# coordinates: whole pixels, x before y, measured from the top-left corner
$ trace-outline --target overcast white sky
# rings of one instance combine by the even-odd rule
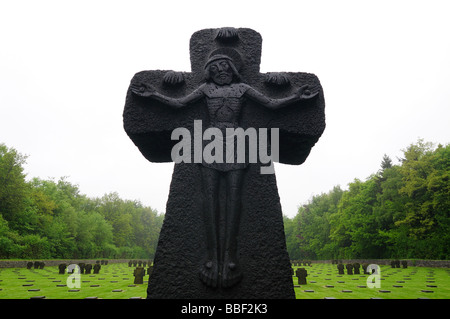
[[[378,170],[383,154],[388,154],[395,162],[401,151],[420,137],[428,141],[444,144],[450,142],[449,126],[450,112],[450,5],[448,1],[383,1],[241,1],[92,1],[14,1],[0,2],[0,142],[29,156],[25,169],[29,177],[56,178],[69,175],[69,181],[79,185],[81,192],[92,197],[102,196],[106,193],[117,192],[124,199],[135,199],[164,213],[174,163],[151,163],[146,161],[123,130],[122,115],[129,80],[139,71],[157,69],[190,71],[189,54],[189,41],[191,34],[200,29],[228,26],[252,28],[262,34],[263,40],[261,72],[283,71],[316,73],[325,92],[327,129],[302,166],[275,165],[283,213],[291,218],[296,215],[298,205],[306,203],[312,195],[327,192],[337,185],[345,189],[354,178],[364,179]]]

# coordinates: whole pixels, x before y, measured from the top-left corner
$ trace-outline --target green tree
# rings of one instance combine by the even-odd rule
[[[0,259],[5,258],[12,258],[18,256],[21,252],[21,247],[16,243],[21,239],[18,233],[14,231],[9,228],[8,223],[0,213]]]
[[[108,194],[100,198],[90,198],[80,192],[78,185],[72,184],[66,176],[58,180],[34,178],[27,182],[23,170],[26,158],[14,149],[0,143],[0,258],[96,258],[100,257],[111,258],[117,257],[128,258],[153,258],[164,216],[136,201],[122,200],[117,193]]]
[[[417,143],[412,144],[405,149],[399,165],[393,165],[392,160],[385,154],[382,160],[380,170],[365,181],[355,179],[346,191],[340,193],[332,192],[313,197],[311,201],[301,207],[295,218],[287,222],[286,233],[289,252],[296,256],[318,258],[423,258],[449,259],[450,253],[450,217],[449,213],[450,201],[449,177],[450,171],[450,145],[435,148],[433,144],[419,139]],[[330,201],[331,194],[339,194],[336,201]]]
[[[93,212],[88,213],[83,211],[77,213],[76,219],[77,229],[75,240],[76,244],[76,257],[81,258],[101,257],[105,255],[105,251],[109,250],[112,243],[112,228],[99,213]]]
[[[328,193],[315,196],[305,205],[300,207],[297,215],[291,220],[284,218],[288,252],[292,259],[321,259],[332,258],[337,253],[335,245],[330,241],[330,220],[337,210],[337,206],[343,193],[340,187],[336,186],[333,190]]]
[[[46,237],[42,237],[38,235],[30,234],[22,237],[20,241],[22,248],[21,258],[32,258],[47,259],[52,257],[51,252],[50,245]]]
[[[298,230],[296,224],[298,223],[299,215],[298,213],[293,219],[283,216],[284,226],[286,241],[287,250],[291,260],[301,259],[300,240],[299,235],[297,231]]]
[[[403,185],[398,191],[406,200],[404,207],[405,211],[404,218],[395,222],[396,226],[400,227],[404,226],[407,231],[413,245],[416,258],[444,258],[449,256],[449,204],[450,190],[449,186],[450,158],[450,145],[444,147],[440,144],[436,150],[432,143],[419,140],[416,144],[412,144],[405,150],[400,171],[402,175]]]
[[[339,243],[340,249],[339,253],[340,257],[347,258],[351,256],[354,258],[365,258],[369,256],[375,256],[379,255],[380,245],[378,235],[378,226],[375,217],[373,213],[373,209],[377,202],[377,195],[379,192],[379,187],[375,176],[371,176],[365,183],[357,179],[353,182],[349,184],[349,190],[344,193],[339,203],[337,215],[334,216],[332,224],[332,231],[331,238]]]
[[[17,218],[23,211],[26,205],[26,198],[28,190],[27,183],[26,185],[24,170],[22,166],[26,161],[27,156],[25,156],[19,153],[13,148],[9,148],[4,144],[0,144],[0,214],[2,214],[3,218],[9,222],[9,227],[14,229],[19,226],[20,222]]]
[[[384,154],[381,165],[381,170],[383,171],[392,167],[393,165],[391,158],[388,155]]]

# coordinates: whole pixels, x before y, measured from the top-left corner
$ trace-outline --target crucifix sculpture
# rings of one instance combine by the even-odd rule
[[[205,121],[206,127],[216,129],[222,135],[214,155],[220,150],[236,147],[236,139],[230,137],[230,129],[245,128],[279,128],[278,155],[280,162],[301,165],[324,130],[324,103],[322,89],[316,76],[304,73],[279,73],[259,74],[261,36],[251,29],[222,28],[201,30],[192,36],[190,49],[192,72],[156,71],[146,71],[136,74],[131,82],[124,113],[124,126],[129,136],[148,160],[158,162],[172,160],[174,143],[171,132],[180,127],[192,130],[195,121]],[[249,165],[249,160],[237,161],[236,152],[230,157],[225,151],[218,157],[219,161],[208,161],[203,158],[200,162],[176,163],[164,222],[155,258],[155,268],[149,281],[148,298],[173,297],[201,297],[201,293],[208,291],[207,297],[242,296],[250,297],[246,288],[252,281],[249,269],[258,258],[249,261],[246,255],[256,252],[267,245],[266,251],[258,254],[280,263],[279,267],[287,267],[289,260],[286,251],[281,212],[274,176],[258,177],[252,167],[260,165],[259,161]],[[197,273],[198,283],[178,284],[179,288],[186,286],[187,292],[178,293],[170,289],[167,267],[173,267],[173,256],[183,259],[191,270],[186,270],[182,280],[193,281],[193,273]],[[270,271],[278,273],[271,275],[273,283],[280,286],[279,299],[292,297],[292,281],[285,269],[266,268]],[[254,229],[267,223],[276,228],[276,235],[251,235]],[[250,203],[249,193],[261,203],[269,201],[264,209]],[[177,220],[186,220],[185,229],[177,229]],[[174,236],[183,238],[183,242],[174,246]],[[268,189],[262,192],[260,182]],[[268,228],[258,231],[272,233]],[[244,240],[249,233],[252,239]],[[208,290],[201,288],[200,281]],[[258,299],[265,294],[257,293]]]

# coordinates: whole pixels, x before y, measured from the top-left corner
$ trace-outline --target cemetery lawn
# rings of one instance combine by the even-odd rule
[[[328,297],[332,297],[338,299],[369,299],[373,298],[392,299],[415,299],[419,298],[438,299],[450,299],[450,268],[444,268],[417,267],[399,268],[391,268],[391,266],[381,265],[381,274],[380,288],[368,288],[366,281],[369,275],[365,274],[359,274],[347,275],[346,269],[344,275],[338,275],[337,265],[327,264],[314,264],[313,262],[312,266],[300,266],[306,269],[308,273],[306,285],[298,285],[298,281],[297,277],[293,276],[295,293],[297,299],[322,299]],[[299,267],[293,267],[295,271]]]
[[[60,275],[57,266],[46,266],[42,269],[10,268],[0,268],[0,299],[28,299],[32,297],[44,296],[48,299],[83,299],[89,297],[96,297],[104,299],[127,299],[135,297],[145,298],[147,286],[148,274],[144,278],[144,284],[134,285],[134,279],[133,272],[136,267],[128,267],[128,263],[118,263],[114,264],[102,265],[99,274],[81,274],[81,283],[80,288],[70,288],[65,285],[69,274]],[[28,290],[39,289],[39,291],[30,291]]]
[[[404,268],[393,268],[381,265],[381,288],[367,288],[366,281],[368,275],[339,275],[336,265],[313,263],[312,266],[303,266],[308,272],[306,285],[298,285],[297,277],[292,276],[297,299],[322,299],[328,297],[339,299],[368,299],[372,298],[395,299],[415,299],[419,298],[440,299],[450,299],[450,268],[411,267]],[[0,299],[28,299],[32,297],[44,296],[48,299],[83,299],[89,297],[96,297],[104,299],[127,299],[135,297],[145,298],[146,294],[148,275],[144,276],[144,284],[134,285],[133,267],[128,267],[127,263],[102,265],[102,267],[99,274],[81,274],[81,287],[71,293],[66,285],[67,275],[58,275],[58,267],[45,267],[41,269],[11,268],[0,268]],[[28,291],[33,289],[39,289],[39,291]],[[294,271],[299,267],[293,267]]]

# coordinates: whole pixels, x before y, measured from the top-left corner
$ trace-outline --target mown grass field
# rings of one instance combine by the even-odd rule
[[[405,268],[392,268],[388,266],[381,266],[381,288],[367,288],[367,275],[339,275],[336,266],[331,264],[313,264],[310,266],[303,266],[308,272],[307,285],[298,285],[297,277],[292,276],[297,299],[322,299],[328,297],[339,299],[368,299],[372,298],[395,299],[415,299],[419,298],[440,299],[450,299],[450,269],[446,268],[411,267]],[[95,297],[105,299],[126,299],[139,297],[145,298],[146,294],[148,275],[144,276],[144,284],[134,285],[133,267],[129,267],[126,263],[112,264],[102,266],[99,274],[81,274],[81,288],[70,288],[65,285],[69,274],[59,275],[57,266],[40,269],[12,268],[0,268],[0,299],[28,299],[32,297],[45,296],[46,299],[82,299],[90,297]],[[294,266],[294,271],[298,268]],[[74,289],[78,291],[69,291]]]
[[[144,284],[134,285],[134,277],[133,272],[136,267],[130,267],[125,263],[115,264],[102,265],[99,274],[81,274],[81,279],[80,288],[71,288],[66,286],[68,274],[63,275],[58,273],[58,267],[44,267],[44,269],[8,268],[0,269],[0,299],[28,299],[32,297],[44,296],[48,299],[82,299],[90,297],[95,297],[105,299],[127,299],[137,297],[145,298],[146,294],[148,275],[144,276]],[[39,291],[31,291],[29,290],[39,289]]]
[[[389,266],[380,265],[380,288],[367,288],[367,279],[369,275],[365,274],[359,274],[347,275],[346,270],[344,275],[339,275],[336,265],[328,264],[312,264],[312,266],[300,266],[306,269],[308,273],[306,285],[298,285],[298,281],[297,277],[293,277],[294,281],[294,287],[297,299],[322,299],[328,297],[333,297],[337,299],[369,299],[373,298],[392,299],[415,299],[419,298],[440,299],[450,299],[450,268],[444,268],[415,267],[401,268],[392,268]],[[294,267],[295,270],[300,267]]]

